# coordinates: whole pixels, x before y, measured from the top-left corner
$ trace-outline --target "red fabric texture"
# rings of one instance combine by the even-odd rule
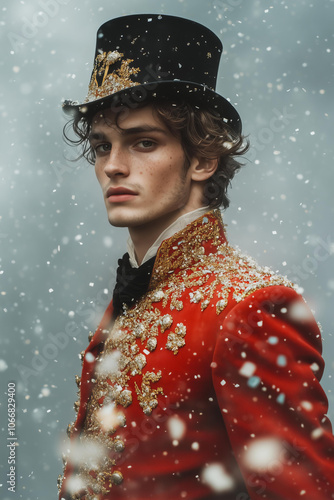
[[[301,498],[322,500],[334,498],[334,444],[331,426],[325,415],[328,409],[326,397],[319,383],[323,369],[323,361],[320,354],[321,346],[320,333],[310,311],[303,300],[294,290],[284,287],[269,287],[256,292],[234,307],[224,320],[222,332],[217,343],[214,355],[213,379],[218,401],[231,445],[244,478],[251,499],[294,500]],[[263,451],[263,459],[252,459]],[[266,452],[267,445],[273,449],[271,453]]]

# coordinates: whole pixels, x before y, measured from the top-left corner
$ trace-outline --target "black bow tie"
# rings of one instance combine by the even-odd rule
[[[133,268],[130,263],[129,254],[126,252],[122,258],[118,260],[118,266],[116,280],[116,284],[113,293],[113,306],[114,310],[113,315],[115,319],[122,310],[123,303],[131,307],[141,296],[147,292],[155,260],[155,256],[153,257],[137,268]]]

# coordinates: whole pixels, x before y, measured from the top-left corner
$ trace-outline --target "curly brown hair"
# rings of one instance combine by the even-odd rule
[[[173,103],[169,102],[153,102],[152,107],[155,114],[167,127],[173,134],[179,137],[185,153],[187,163],[195,156],[207,159],[218,159],[218,166],[216,171],[205,183],[203,194],[203,203],[213,208],[217,208],[221,206],[225,209],[229,206],[229,200],[227,196],[227,190],[235,174],[243,164],[235,158],[242,155],[249,149],[249,144],[242,134],[238,135],[222,120],[220,116],[211,110],[205,109],[186,102]],[[96,112],[88,112],[84,115],[77,115],[71,120],[65,124],[63,132],[65,140],[68,144],[81,147],[81,153],[77,159],[84,157],[91,164],[95,164],[95,153],[89,142],[89,135],[91,130],[93,118]],[[68,130],[73,130],[78,139],[71,139],[68,134]],[[116,126],[118,115],[123,111],[119,108],[116,115]]]

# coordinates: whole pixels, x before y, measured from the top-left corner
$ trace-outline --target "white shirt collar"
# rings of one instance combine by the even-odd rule
[[[155,256],[161,244],[165,239],[169,238],[178,232],[182,230],[189,224],[206,213],[210,209],[207,205],[206,207],[202,207],[195,210],[182,215],[163,231],[147,251],[143,259],[142,264],[148,260],[152,257]],[[136,258],[134,245],[130,236],[127,242],[127,250],[129,254],[130,259],[130,263],[133,268],[139,268]]]

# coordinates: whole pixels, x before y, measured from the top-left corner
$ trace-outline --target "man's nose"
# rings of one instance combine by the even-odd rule
[[[119,147],[113,145],[109,155],[108,160],[105,165],[104,170],[107,176],[110,177],[117,175],[121,175],[126,176],[129,174],[129,168],[128,155]]]

